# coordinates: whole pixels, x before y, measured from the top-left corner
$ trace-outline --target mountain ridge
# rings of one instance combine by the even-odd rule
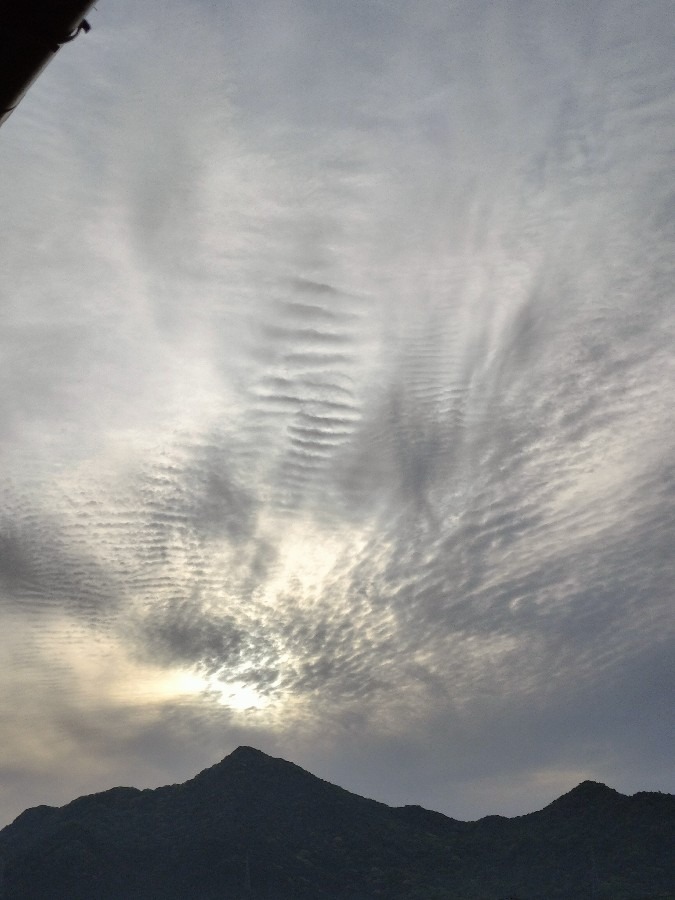
[[[162,900],[210,900],[214,898],[273,898],[277,900],[367,900],[371,898],[433,898],[451,900],[585,900],[643,900],[675,896],[675,871],[669,851],[675,823],[675,797],[644,791],[628,797],[598,782],[585,781],[541,810],[512,818],[492,815],[467,823],[415,805],[393,807],[352,793],[315,776],[295,764],[245,745],[183,783],[148,789],[118,787],[76,799],[62,807],[39,806],[25,811],[0,832],[1,900]]]

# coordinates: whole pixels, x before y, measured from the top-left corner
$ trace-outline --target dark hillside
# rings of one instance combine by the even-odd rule
[[[670,795],[641,793],[628,798],[600,784],[584,783],[539,812],[513,819],[494,816],[466,824],[418,807],[393,808],[353,794],[317,778],[295,765],[243,746],[222,761],[184,784],[149,790],[120,788],[81,798],[61,808],[40,807],[27,811],[0,833],[0,849],[4,870],[0,899],[13,900],[196,900],[253,898],[351,900],[374,898],[456,898],[460,900],[498,900],[509,897],[524,900],[643,900],[670,897],[675,881],[671,850],[675,801]]]

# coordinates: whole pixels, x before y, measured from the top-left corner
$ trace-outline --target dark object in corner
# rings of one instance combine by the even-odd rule
[[[89,24],[84,17],[93,4],[94,0],[0,0],[0,125],[6,120],[16,107],[30,86],[64,43],[71,41],[77,34],[91,30]]]

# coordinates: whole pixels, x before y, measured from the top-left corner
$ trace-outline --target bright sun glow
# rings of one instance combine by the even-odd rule
[[[249,673],[244,667],[231,673],[231,679],[215,674],[209,675],[190,668],[166,669],[162,667],[141,664],[130,658],[115,641],[109,640],[90,646],[84,645],[71,653],[70,667],[83,692],[97,698],[106,697],[112,702],[125,704],[208,703],[216,703],[236,712],[252,712],[266,710],[279,704],[278,690],[273,690],[272,697],[256,689],[254,675],[249,680]],[[52,645],[57,646],[72,638],[73,630],[69,623],[57,622],[52,627]],[[2,641],[0,641],[0,656],[5,652]]]
[[[218,702],[223,705],[235,710],[261,710],[270,706],[271,702],[270,698],[261,694],[252,687],[241,682],[226,683],[213,679],[211,689],[220,694]]]
[[[229,682],[224,681],[215,676],[203,676],[191,671],[174,672],[164,683],[165,692],[170,695],[176,696],[197,695],[206,694],[216,699],[218,703],[231,709],[239,711],[260,710],[268,708],[272,702],[270,698],[262,694],[253,687],[240,680]]]

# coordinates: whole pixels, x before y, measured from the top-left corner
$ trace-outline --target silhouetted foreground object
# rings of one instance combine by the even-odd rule
[[[42,806],[26,811],[0,833],[0,856],[4,864],[0,897],[9,900],[247,900],[367,900],[371,898],[418,900],[535,900],[650,900],[674,898],[675,875],[672,848],[675,796],[642,792],[628,798],[601,784],[585,782],[539,812],[512,819],[491,816],[475,822],[460,822],[416,806],[394,808],[357,796],[315,777],[295,765],[242,746],[225,759],[184,784],[143,791],[122,787],[78,799],[62,808]]]
[[[69,42],[81,31],[89,31],[89,26],[84,17],[93,4],[93,0],[0,0],[0,125],[8,118],[32,83],[63,44]]]

